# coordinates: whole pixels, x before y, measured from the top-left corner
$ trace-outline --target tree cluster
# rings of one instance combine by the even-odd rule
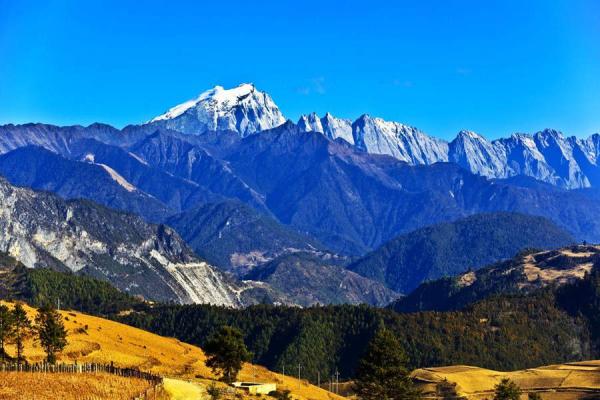
[[[35,324],[30,320],[25,309],[21,303],[16,303],[12,309],[3,304],[0,304],[0,362],[14,361],[19,365],[27,362],[24,355],[25,345],[25,341],[32,336],[39,341],[41,346],[46,353],[46,361],[53,364],[56,362],[56,355],[66,347],[67,343],[67,333],[63,323],[61,315],[53,308],[48,306],[40,308],[35,318]],[[6,350],[6,346],[10,344],[14,344],[16,351],[15,357],[9,356]]]

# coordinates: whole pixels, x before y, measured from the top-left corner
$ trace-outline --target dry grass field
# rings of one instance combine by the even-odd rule
[[[0,400],[43,400],[50,399],[73,400],[102,399],[129,400],[143,392],[150,387],[150,383],[144,380],[132,378],[127,378],[106,374],[38,374],[6,372],[0,374]]]
[[[203,387],[209,384],[215,378],[210,370],[204,364],[206,357],[200,348],[179,341],[173,338],[162,337],[145,331],[112,321],[76,312],[61,311],[68,333],[68,345],[65,350],[58,358],[60,362],[87,362],[108,363],[112,361],[119,367],[136,367],[142,370],[181,380],[190,381]],[[264,367],[246,364],[238,378],[245,381],[276,382],[280,388],[290,390],[296,400],[334,400],[343,398],[303,381],[269,371]],[[25,356],[31,362],[43,361],[44,356],[43,350],[33,339],[29,339],[26,344]],[[32,320],[36,312],[34,308],[25,307]],[[15,353],[13,346],[8,346],[7,350],[10,355]]]
[[[523,399],[528,392],[539,392],[544,400],[560,400],[592,398],[600,399],[600,361],[587,361],[584,362],[561,364],[510,372],[502,372],[468,366],[457,366],[421,369],[414,371],[412,375],[419,380],[424,391],[432,396],[436,385],[445,379],[451,383],[455,383],[457,393],[470,399],[492,399],[494,387],[502,378],[508,378],[516,382],[524,392]]]

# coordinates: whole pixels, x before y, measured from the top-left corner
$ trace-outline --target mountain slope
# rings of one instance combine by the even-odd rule
[[[556,287],[581,280],[591,272],[593,265],[600,263],[600,247],[596,246],[580,245],[550,251],[521,253],[509,260],[497,263],[475,271],[470,271],[454,277],[445,278],[422,284],[415,290],[407,296],[395,302],[391,307],[397,311],[406,312],[433,310],[441,311],[458,309],[491,296],[508,295],[528,293],[547,286],[552,286]]]
[[[421,229],[399,236],[353,263],[347,268],[364,276],[384,283],[393,290],[408,293],[425,281],[458,274],[470,269],[475,269],[499,260],[510,257],[523,248],[538,248],[542,249],[559,247],[575,242],[572,236],[551,222],[543,218],[513,213],[493,213],[475,215],[454,222],[441,224]]]
[[[518,187],[500,182],[493,182],[470,173],[454,164],[438,163],[428,166],[412,166],[389,157],[371,155],[357,151],[345,142],[330,142],[322,135],[310,132],[302,133],[290,122],[278,128],[245,138],[223,158],[239,177],[258,192],[264,194],[267,206],[281,222],[310,233],[331,249],[360,254],[398,235],[429,224],[452,220],[472,214],[493,211],[511,211],[544,216],[572,232],[579,239],[595,240],[600,235],[600,227],[591,216],[600,212],[597,202],[581,193],[563,190]]]
[[[15,301],[24,301],[34,306],[41,307],[47,304],[53,304],[59,299],[62,308],[79,310],[83,312],[104,316],[109,316],[141,306],[143,302],[117,289],[108,282],[69,272],[59,272],[45,268],[28,268],[6,253],[0,252],[0,299]]]
[[[242,203],[234,201],[228,201],[219,203],[208,203],[173,216],[166,220],[166,224],[174,228],[186,241],[196,253],[213,264],[230,271],[240,276],[256,265],[270,260],[281,254],[303,250],[310,251],[322,249],[321,245],[315,240],[280,224],[272,218],[262,214]]]
[[[33,146],[26,146],[0,156],[0,174],[7,178],[13,185],[30,187],[34,189],[51,191],[66,199],[87,198],[105,206],[135,213],[156,221],[160,220],[172,212],[165,204],[137,187],[109,166],[101,162],[96,163],[92,153],[88,153],[84,162],[69,160],[41,147]]]
[[[308,306],[330,304],[369,304],[379,306],[388,304],[397,297],[396,293],[388,289],[383,285],[365,278],[314,254],[300,252],[281,256],[271,261],[256,267],[246,275],[245,279],[267,282],[271,287],[282,292],[293,302],[302,306]]]
[[[168,131],[157,132],[146,126],[129,128],[123,131],[124,144],[121,150],[112,145],[100,148],[97,141],[74,139],[68,142],[65,156],[80,160],[91,152],[97,162],[109,166],[128,182],[178,211],[195,207],[200,202],[212,202],[235,198],[274,217],[278,221],[301,232],[306,232],[334,251],[358,255],[370,250],[400,234],[434,223],[452,220],[476,213],[502,210],[544,216],[570,231],[579,240],[600,241],[600,208],[598,193],[593,191],[570,191],[539,185],[521,186],[500,180],[490,181],[450,163],[412,166],[388,156],[370,154],[360,151],[344,140],[331,141],[321,133],[303,131],[293,124],[287,123],[279,127],[243,138],[229,131],[188,137]],[[57,136],[62,133],[67,137],[73,128],[49,128],[36,127],[35,131],[30,127],[13,127],[9,130],[13,136],[22,128],[21,135],[42,134],[47,130]],[[103,130],[95,126],[83,129],[88,137],[95,128],[101,138]],[[143,133],[150,135],[131,143]]]
[[[238,287],[226,279],[205,262],[198,259],[173,230],[165,226],[148,224],[139,217],[113,211],[86,201],[65,201],[53,195],[10,186],[4,179],[0,179],[0,251],[7,252],[29,267],[49,267],[61,270],[69,270],[107,280],[123,291],[155,300],[184,302],[207,302],[234,306],[240,304]]]

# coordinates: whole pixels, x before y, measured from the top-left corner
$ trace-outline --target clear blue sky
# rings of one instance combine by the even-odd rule
[[[88,124],[97,120],[118,126],[145,121],[213,86],[253,82],[260,89],[269,92],[287,117],[296,120],[301,113],[329,111],[340,117],[355,118],[364,113],[416,126],[437,137],[452,138],[459,129],[472,129],[490,138],[553,127],[581,137],[600,130],[600,0],[458,1],[380,1],[188,1],[38,1],[0,0],[0,123],[44,122],[59,124]]]

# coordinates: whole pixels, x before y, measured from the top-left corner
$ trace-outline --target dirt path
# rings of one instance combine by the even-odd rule
[[[182,380],[166,378],[164,380],[164,388],[171,400],[203,400],[207,398],[205,390],[199,385]]]

